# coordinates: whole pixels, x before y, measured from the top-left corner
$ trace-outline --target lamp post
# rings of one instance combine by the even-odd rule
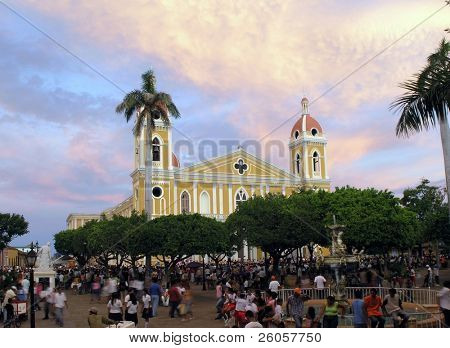
[[[34,249],[38,247],[37,242],[35,246],[32,241],[30,246],[30,250],[27,254],[26,258],[27,262],[27,267],[30,268],[30,291],[29,289],[30,295],[30,328],[35,328],[35,309],[34,286],[34,268],[36,261],[37,257],[37,253]]]
[[[203,270],[202,279],[203,279],[202,286],[202,290],[205,291],[206,291],[206,287],[205,272],[205,255],[203,255]]]

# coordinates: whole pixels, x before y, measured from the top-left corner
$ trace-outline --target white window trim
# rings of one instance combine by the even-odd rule
[[[155,167],[159,167],[163,168],[164,156],[164,142],[159,134],[155,133],[152,133],[152,137],[151,141],[152,145],[152,166]],[[154,138],[157,138],[159,142],[160,152],[160,161],[153,161],[153,142]]]
[[[164,190],[162,186],[158,185],[154,185],[153,187],[152,185],[152,198],[155,199],[160,199],[164,197]],[[160,197],[155,197],[153,194],[153,189],[155,188],[158,187],[160,188],[162,192]]]
[[[245,194],[247,198],[246,200],[248,200],[250,197],[247,191],[244,187],[240,186],[242,187],[239,187],[234,193],[234,197],[233,195],[234,201],[234,207],[235,211],[237,207],[237,202],[236,198],[238,193],[241,189]]]
[[[200,206],[199,207],[200,214],[205,214],[210,215],[211,213],[211,198],[209,194],[206,190],[202,190],[202,191],[199,196]],[[206,194],[208,198],[208,213],[203,213],[202,210],[202,195],[205,194]]]
[[[322,156],[319,150],[317,149],[313,149],[311,152],[311,162],[312,168],[311,166],[313,178],[314,177],[321,177],[322,175],[322,167],[321,162]],[[314,169],[314,155],[315,151],[318,155],[318,157],[319,163],[318,161],[319,171],[315,172]]]
[[[188,190],[184,189],[186,190],[183,190],[180,194],[180,213],[183,213],[182,208],[182,196],[184,192],[186,192],[188,196],[189,200],[189,212],[187,213],[191,213],[192,211],[191,200],[191,196]]]

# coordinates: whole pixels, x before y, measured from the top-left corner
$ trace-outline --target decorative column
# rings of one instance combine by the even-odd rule
[[[219,214],[222,215],[223,215],[223,184],[219,184]]]
[[[139,162],[138,167],[139,169],[144,168],[145,168],[145,145],[145,128],[147,127],[142,127],[139,142]]]
[[[194,182],[193,185],[193,202],[194,206],[193,209],[194,213],[197,213],[198,209],[197,198],[197,182]]]
[[[213,205],[213,213],[216,218],[217,212],[217,205],[216,188],[216,183],[213,183],[212,193]]]
[[[325,143],[323,147],[324,155],[324,178],[326,179],[330,178],[328,177],[327,164],[327,156],[326,147]]]
[[[177,181],[174,181],[174,186],[173,193],[174,193],[173,197],[173,201],[174,203],[173,205],[173,209],[175,216],[178,212],[178,204],[179,206],[178,200],[177,185]],[[170,209],[169,210],[170,212]]]
[[[230,214],[234,211],[233,206],[232,184],[228,184],[228,190],[229,198],[228,196],[229,204],[229,214]]]
[[[309,159],[307,145],[305,142],[303,145],[303,160],[304,176],[305,178],[309,178]]]
[[[172,131],[170,125],[168,128],[168,169],[171,170],[173,169],[172,158]]]

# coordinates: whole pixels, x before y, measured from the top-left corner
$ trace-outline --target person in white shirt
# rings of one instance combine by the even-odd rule
[[[245,308],[246,313],[248,311],[252,311],[255,315],[258,311],[257,304],[253,302],[252,302],[248,304],[247,304]]]
[[[129,294],[129,300],[126,305],[127,309],[125,316],[125,320],[134,322],[136,328],[138,324],[137,310],[138,312],[138,302],[134,293],[135,292],[133,292]]]
[[[3,310],[4,322],[8,321],[7,320],[7,311],[5,310],[4,309],[9,299],[14,299],[16,296],[16,294],[12,287],[8,287],[10,288],[5,292],[4,299],[2,305]]]
[[[22,281],[22,285],[25,295],[28,297],[30,282],[28,279],[28,277],[25,277]]]
[[[65,306],[68,309],[67,299],[65,294],[60,287],[57,292],[54,296],[55,316],[56,324],[62,327],[64,326],[63,315],[63,310]]]
[[[319,275],[314,278],[314,283],[317,289],[322,290],[323,290],[325,286],[326,280],[323,276],[319,274]]]
[[[314,279],[314,283],[316,287],[317,290],[319,290],[318,298],[321,299],[325,298],[324,297],[324,291],[326,280],[321,274],[318,274]]]
[[[275,276],[272,276],[271,278],[271,282],[269,284],[269,290],[271,290],[273,292],[277,293],[278,291],[281,286],[279,282],[277,281]]]
[[[263,328],[262,324],[256,321],[255,316],[255,315],[252,311],[248,311],[245,313],[246,319],[248,322],[245,326],[245,328]]]
[[[142,313],[142,317],[145,321],[145,328],[148,328],[149,326],[149,320],[151,312],[151,307],[150,309],[151,303],[151,297],[148,293],[148,289],[144,289],[144,294],[142,297],[143,308]]]
[[[438,295],[439,299],[439,304],[440,308],[444,315],[444,321],[445,327],[450,328],[450,281],[445,281],[443,284],[443,288],[439,291]]]
[[[238,311],[245,312],[245,309],[248,304],[248,302],[245,297],[245,294],[243,293],[241,293],[239,298],[236,300],[236,304],[235,311]]]
[[[54,295],[55,297],[54,289],[49,286],[48,286],[46,290],[41,292],[41,297],[45,300],[44,307],[44,316],[43,320],[45,320],[49,319],[49,315],[51,308],[51,307],[54,303]]]
[[[112,296],[111,300],[109,301],[107,305],[108,311],[108,318],[116,322],[122,321],[122,303],[120,299],[120,294],[115,292]]]

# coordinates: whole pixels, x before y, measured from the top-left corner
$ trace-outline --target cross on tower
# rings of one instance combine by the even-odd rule
[[[245,162],[241,159],[240,159],[234,164],[234,168],[238,170],[239,174],[241,175],[245,174],[243,173],[248,170],[248,165],[244,163]]]

